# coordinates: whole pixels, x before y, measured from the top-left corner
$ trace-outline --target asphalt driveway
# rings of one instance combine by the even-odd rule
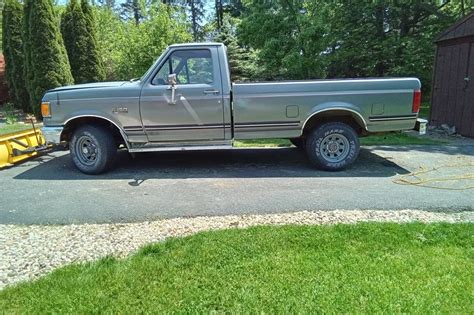
[[[133,158],[121,151],[118,166],[114,171],[98,176],[90,176],[79,173],[72,164],[67,152],[58,152],[38,158],[0,172],[1,201],[0,206],[0,224],[49,224],[123,222],[151,220],[161,218],[213,215],[271,213],[311,210],[354,209],[415,209],[435,211],[457,211],[474,210],[474,190],[450,190],[398,185],[392,182],[401,176],[422,167],[429,168],[445,165],[474,165],[474,146],[409,146],[405,147],[377,147],[363,148],[359,160],[350,170],[336,173],[320,172],[311,167],[303,152],[294,148],[270,149],[240,149],[225,151],[142,154]],[[454,167],[445,171],[462,174],[472,170]],[[450,182],[450,188],[459,188],[456,182]]]

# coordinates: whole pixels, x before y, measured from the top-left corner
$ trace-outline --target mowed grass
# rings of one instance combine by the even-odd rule
[[[162,243],[145,247],[139,253],[124,260],[109,258],[93,263],[65,267],[35,282],[22,284],[0,292],[0,309],[6,313],[178,313],[285,313],[344,313],[348,312],[379,313],[471,313],[474,309],[474,224],[394,224],[367,223],[354,225],[259,227],[242,230],[236,229],[202,233],[182,239],[172,239]]]
[[[17,132],[27,130],[32,129],[32,126],[29,124],[6,124],[8,125],[1,126],[0,129],[0,135],[3,135]]]
[[[361,145],[371,146],[372,145],[388,145],[386,146],[395,145],[402,145],[400,146],[409,145],[436,145],[445,144],[445,141],[433,140],[429,138],[425,137],[417,138],[419,137],[412,136],[406,133],[400,132],[391,133],[382,135],[373,135],[361,138],[360,137],[360,141]]]
[[[244,147],[242,148],[249,147],[288,147],[292,146],[291,142],[287,139],[258,139],[254,140],[237,140],[234,142],[234,146],[237,147]]]

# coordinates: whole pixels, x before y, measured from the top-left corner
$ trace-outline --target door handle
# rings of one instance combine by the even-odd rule
[[[211,95],[216,95],[220,94],[220,91],[213,89],[215,90],[205,90],[203,93],[206,95],[213,94]]]

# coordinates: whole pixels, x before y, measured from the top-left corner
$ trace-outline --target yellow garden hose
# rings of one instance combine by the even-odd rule
[[[421,167],[421,170],[417,171],[404,175],[392,181],[395,183],[401,185],[410,185],[429,188],[447,190],[453,190],[457,191],[464,190],[474,189],[474,164],[462,164],[460,165],[444,165],[428,169]],[[430,178],[424,175],[439,171],[441,169],[446,169],[449,168],[455,168],[460,169],[467,168],[466,174],[458,175],[447,175],[442,177]],[[468,183],[461,187],[448,187],[436,186],[431,183],[437,183],[446,182],[456,182],[468,181]],[[472,185],[469,181],[473,181]],[[472,173],[470,169],[468,168],[472,168]]]

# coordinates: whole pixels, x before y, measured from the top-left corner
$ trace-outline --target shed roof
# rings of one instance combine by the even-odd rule
[[[460,38],[470,36],[474,36],[474,11],[460,20],[441,34],[436,40],[436,42],[440,42]]]

